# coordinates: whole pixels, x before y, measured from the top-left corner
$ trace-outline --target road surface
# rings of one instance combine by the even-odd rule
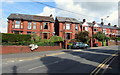
[[[77,74],[82,73],[87,73],[91,75],[101,73],[107,73],[110,61],[114,58],[118,57],[118,54],[115,54],[119,52],[118,47],[119,46],[110,46],[106,47],[103,47],[87,49],[86,50],[80,49],[64,50],[59,52],[55,52],[55,51],[51,54],[49,54],[43,57],[39,57],[35,58],[33,57],[32,59],[28,60],[15,61],[7,62],[4,61],[2,64],[2,69],[3,75],[5,74],[3,73],[79,73]],[[119,71],[117,71],[113,74],[118,74]],[[116,63],[119,63],[117,62],[113,61]]]

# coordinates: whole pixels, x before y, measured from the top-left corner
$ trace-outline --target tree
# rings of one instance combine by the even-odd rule
[[[52,36],[50,39],[51,42],[60,42],[65,40],[61,37],[59,36],[54,35],[56,36]]]
[[[102,42],[102,46],[103,44],[103,42],[108,39],[110,38],[108,36],[107,38],[105,34],[101,32],[97,32],[97,33],[93,35],[93,38],[97,39],[97,40]]]
[[[88,35],[89,35],[89,32],[85,31],[81,31],[83,32],[79,32],[76,36],[76,39],[80,41],[80,42],[87,43],[88,43],[88,42],[90,38]]]

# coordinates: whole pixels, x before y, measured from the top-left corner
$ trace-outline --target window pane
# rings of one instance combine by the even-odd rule
[[[33,29],[36,29],[36,25],[33,25]]]
[[[31,34],[31,32],[27,32],[27,34]]]
[[[30,22],[28,22],[28,29],[31,29],[32,27],[32,23]]]
[[[15,21],[15,28],[20,28],[20,21]]]
[[[20,24],[20,21],[16,21],[15,24]]]
[[[88,27],[85,27],[85,30],[88,31]]]
[[[42,29],[42,25],[41,24],[40,29]]]
[[[33,22],[34,25],[36,25],[36,22]]]
[[[75,30],[78,30],[78,25],[76,24],[75,26]]]
[[[70,30],[68,29],[70,29],[70,24],[66,24],[66,29]]]
[[[44,23],[44,29],[48,29],[48,23]]]
[[[20,25],[15,25],[15,28],[20,28]]]

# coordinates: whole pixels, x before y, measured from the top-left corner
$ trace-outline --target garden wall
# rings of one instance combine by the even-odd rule
[[[0,47],[2,47],[2,51],[1,49],[0,54],[4,54],[17,53],[23,53],[32,52],[28,46],[1,46]],[[60,49],[62,48],[59,46],[39,46],[38,49],[34,50],[33,52],[47,51],[55,50]]]

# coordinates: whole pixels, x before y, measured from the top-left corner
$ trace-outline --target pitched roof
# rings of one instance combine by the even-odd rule
[[[56,17],[59,22],[69,22],[76,23],[80,23],[77,19],[73,18],[63,17]]]
[[[100,27],[105,28],[115,29],[119,28],[117,27],[107,25],[103,25],[103,27],[101,24],[98,24]]]
[[[32,15],[20,14],[10,14],[8,17],[8,19],[16,19],[21,20],[22,18],[22,20],[35,21],[41,21],[54,22],[54,19],[49,16],[44,16]]]

